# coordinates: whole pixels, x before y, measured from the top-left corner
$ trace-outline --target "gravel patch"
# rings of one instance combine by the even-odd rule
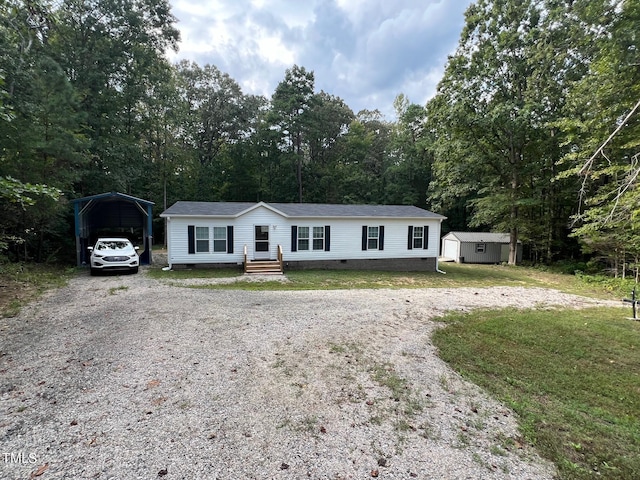
[[[458,376],[439,359],[429,337],[438,324],[431,319],[448,311],[501,306],[583,307],[606,303],[549,290],[520,288],[253,292],[181,288],[147,277],[143,268],[138,275],[92,277],[83,274],[24,309],[18,317],[0,320],[0,437],[1,441],[0,478],[85,479],[375,479],[552,479],[556,470],[519,441],[515,414]]]

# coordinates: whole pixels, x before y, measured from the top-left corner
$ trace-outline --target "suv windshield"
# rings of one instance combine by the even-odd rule
[[[96,246],[96,250],[104,250],[108,249],[115,250],[121,250],[129,248],[130,244],[128,241],[100,241]]]

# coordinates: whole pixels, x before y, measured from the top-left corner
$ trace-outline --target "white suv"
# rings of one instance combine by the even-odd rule
[[[90,271],[93,276],[99,271],[112,270],[127,270],[137,274],[139,266],[139,256],[137,252],[138,247],[134,247],[128,239],[124,238],[99,238],[94,247],[87,247],[91,253],[90,258]]]

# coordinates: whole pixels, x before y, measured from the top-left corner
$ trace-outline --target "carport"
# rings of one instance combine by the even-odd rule
[[[77,265],[82,265],[88,263],[88,254],[87,247],[91,245],[101,236],[123,236],[128,238],[136,245],[140,246],[140,263],[144,265],[152,263],[152,210],[153,202],[116,192],[111,192],[72,200],[74,211]]]

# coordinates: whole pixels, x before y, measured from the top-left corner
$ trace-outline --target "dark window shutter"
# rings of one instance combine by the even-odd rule
[[[297,252],[297,233],[298,229],[296,225],[292,226],[291,227],[291,252]]]
[[[379,229],[379,250],[384,250],[384,226],[380,226]]]
[[[227,226],[227,253],[231,254],[234,253],[234,227],[232,226]]]
[[[189,225],[188,228],[188,253],[191,254],[195,254],[195,228],[193,225]]]
[[[429,226],[424,226],[423,233],[423,249],[428,249],[429,245]]]
[[[366,226],[362,226],[362,249],[363,251],[367,250],[368,232],[368,227]]]
[[[413,226],[408,226],[408,242],[407,247],[409,250],[413,249]]]
[[[325,251],[330,251],[330,230],[331,230],[329,225],[328,225],[324,227],[325,231],[324,233],[325,235]]]

